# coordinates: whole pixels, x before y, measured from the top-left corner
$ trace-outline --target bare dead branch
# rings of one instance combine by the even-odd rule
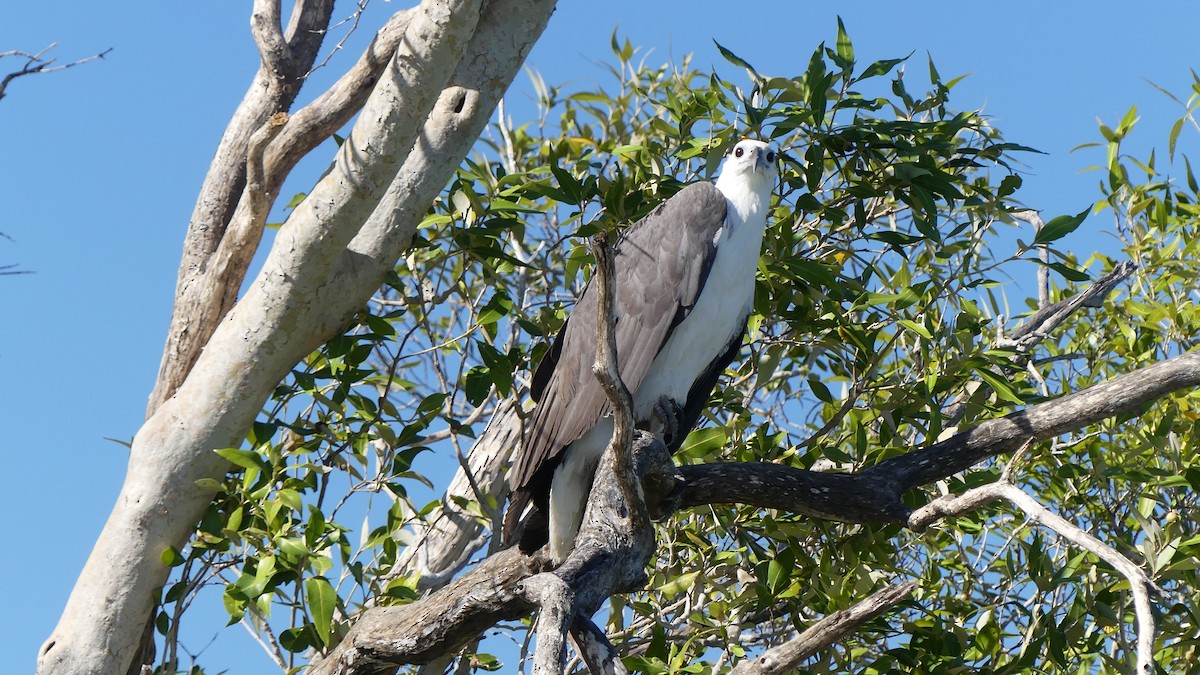
[[[614,414],[614,431],[609,450],[614,464],[613,469],[626,500],[630,505],[639,505],[642,500],[637,488],[637,479],[633,472],[631,454],[632,434],[634,426],[632,397],[619,372],[615,333],[615,264],[614,255],[605,235],[601,233],[594,236],[591,247],[596,261],[596,281],[599,299],[597,311],[596,342],[596,360],[591,368],[607,395]],[[644,504],[634,510],[648,521]]]
[[[280,0],[255,0],[251,15],[250,28],[264,68],[272,72],[277,80],[283,80],[287,78],[291,68],[292,55],[291,50],[284,36],[281,18]]]
[[[1037,274],[1038,300],[1038,309],[1045,309],[1049,303],[1049,254],[1047,246],[1043,244],[1038,246],[1038,256],[1042,264],[1038,266]],[[1029,223],[1034,226],[1035,237],[1045,225],[1044,221],[1036,210],[1028,209],[1012,213],[1013,217]]]
[[[1138,267],[1135,262],[1127,260],[1117,264],[1112,271],[1095,281],[1085,290],[1067,299],[1051,304],[1044,305],[1035,313],[1023,322],[1008,338],[1021,352],[1028,353],[1034,345],[1038,344],[1075,312],[1082,307],[1100,307],[1107,296],[1116,286],[1134,273]]]
[[[35,54],[18,50],[12,50],[0,52],[0,58],[13,57],[25,58],[26,62],[20,70],[9,73],[0,80],[0,100],[6,96],[6,90],[10,82],[16,78],[28,75],[60,71],[103,58],[112,51],[112,47],[95,54],[66,64],[54,65],[57,59],[51,58],[46,58],[45,54],[56,47],[59,43],[55,42]]]
[[[577,652],[592,675],[627,675],[628,671],[624,666],[618,654],[606,635],[594,622],[586,618],[577,616],[571,627],[571,638]]]
[[[801,662],[823,649],[846,638],[863,624],[881,615],[908,597],[919,583],[914,580],[881,589],[848,609],[836,612],[823,618],[794,638],[781,645],[770,649],[757,658],[740,662],[730,671],[732,675],[773,675],[794,672]]]
[[[1155,626],[1150,597],[1152,592],[1160,590],[1144,570],[1112,547],[1106,545],[1094,536],[1056,514],[1006,479],[994,483],[969,490],[961,495],[948,495],[935,500],[915,511],[909,519],[908,527],[921,532],[935,521],[948,516],[955,516],[975,511],[996,500],[1005,500],[1020,510],[1033,522],[1043,525],[1073,544],[1095,555],[1114,569],[1128,581],[1134,602],[1137,625],[1136,672],[1145,675],[1152,675],[1155,671],[1153,652]]]
[[[644,567],[654,549],[653,531],[633,463],[634,420],[631,394],[620,376],[615,339],[615,264],[613,252],[605,236],[601,233],[592,240],[592,248],[596,261],[595,280],[598,296],[595,339],[597,355],[591,369],[610,399],[614,418],[614,431],[594,481],[593,492],[599,495],[589,499],[582,526],[573,548],[559,569],[522,582],[517,591],[538,609],[535,627],[537,639],[533,671],[535,675],[559,675],[563,670],[567,632],[578,617],[591,615],[607,597],[632,583],[639,585],[644,578]],[[665,450],[660,440],[652,437],[647,442]],[[610,564],[596,566],[597,560],[610,560]],[[659,459],[670,463],[669,455]],[[639,438],[646,442],[648,433]]]
[[[562,675],[565,658],[566,634],[576,617],[575,596],[573,590],[564,580],[552,573],[546,572],[529,578],[519,583],[517,589],[518,594],[528,602],[538,608],[537,617],[532,627],[537,636],[537,647],[534,654],[533,675]]]
[[[1168,394],[1200,386],[1200,352],[1190,352],[1114,378],[1084,390],[1038,404],[998,419],[987,421],[926,448],[884,460],[877,465],[855,474],[812,472],[773,463],[717,463],[679,467],[685,482],[680,506],[687,507],[713,503],[741,503],[848,522],[877,522],[908,523],[909,509],[901,502],[901,495],[912,488],[946,478],[989,458],[1016,449],[1029,440],[1043,440],[1078,430],[1106,419],[1135,411]]]

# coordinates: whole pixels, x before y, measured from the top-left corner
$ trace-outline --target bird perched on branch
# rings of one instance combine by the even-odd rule
[[[615,327],[619,373],[633,396],[635,420],[642,426],[651,421],[657,407],[668,401],[678,408],[677,433],[665,440],[673,452],[698,420],[718,378],[740,350],[753,300],[756,272],[772,191],[778,174],[776,150],[765,142],[743,139],[733,146],[715,183],[705,182],[689,185],[632,226],[623,235],[615,248]],[[504,538],[510,544],[520,533],[522,549],[533,551],[549,539],[550,557],[558,564],[566,557],[578,532],[597,464],[613,433],[609,401],[591,370],[596,355],[595,332],[598,296],[590,283],[533,375],[531,393],[537,404],[527,424],[523,445],[508,475],[512,493],[505,519]]]

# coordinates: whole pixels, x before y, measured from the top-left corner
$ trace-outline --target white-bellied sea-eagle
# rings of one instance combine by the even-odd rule
[[[619,372],[633,396],[635,418],[639,424],[649,423],[663,398],[679,407],[678,433],[666,441],[673,452],[698,420],[718,378],[739,351],[753,301],[755,278],[771,195],[777,178],[776,151],[767,143],[746,139],[737,142],[724,160],[717,181],[689,185],[625,231],[615,247],[615,326]],[[533,375],[531,393],[537,404],[526,424],[523,444],[508,475],[512,493],[505,521],[504,539],[513,541],[529,504],[533,504],[520,541],[526,550],[540,546],[548,536],[551,557],[557,564],[565,558],[578,531],[597,464],[612,435],[611,410],[606,396],[591,370],[596,354],[595,329],[598,297],[590,283]]]

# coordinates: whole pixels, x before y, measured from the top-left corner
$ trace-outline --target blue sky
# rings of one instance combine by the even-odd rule
[[[10,608],[0,619],[4,672],[29,672],[39,645],[49,633],[121,485],[127,451],[104,437],[129,439],[138,428],[160,359],[184,229],[216,142],[258,64],[248,32],[249,1],[99,3],[50,0],[7,4],[0,11],[0,48],[36,51],[59,40],[54,55],[65,62],[113,47],[107,59],[64,72],[18,78],[0,103],[0,227],[0,265],[18,263],[32,275],[0,278],[0,397],[10,429],[0,446],[11,478],[2,498],[10,532],[0,562]],[[1047,216],[1077,212],[1097,199],[1100,174],[1079,171],[1104,159],[1098,150],[1069,153],[1077,145],[1098,140],[1097,118],[1113,125],[1136,103],[1143,119],[1129,146],[1141,155],[1155,144],[1164,155],[1167,131],[1180,110],[1146,83],[1148,79],[1185,97],[1190,91],[1189,67],[1200,67],[1193,30],[1200,24],[1200,4],[1149,0],[1137,4],[1024,2],[998,3],[758,2],[730,11],[728,2],[622,2],[563,2],[527,64],[551,83],[603,81],[613,28],[650,52],[651,64],[692,52],[700,69],[715,65],[738,76],[715,52],[714,38],[767,74],[799,74],[819,41],[833,42],[837,13],[843,17],[861,63],[915,53],[909,69],[923,78],[927,51],[945,78],[971,73],[951,94],[954,109],[983,109],[1009,139],[1049,153],[1029,158],[1022,198]],[[271,666],[238,627],[220,635],[201,659],[212,671],[259,672]],[[1094,216],[1063,243],[1082,256],[1097,248],[1112,250],[1111,217]],[[521,74],[508,98],[510,114],[519,122],[531,89]],[[196,631],[201,644],[224,623],[219,606]],[[368,11],[369,25],[403,4],[375,1]],[[318,168],[294,178],[289,187],[304,191]],[[335,75],[345,59],[335,59],[319,78]],[[19,61],[4,59],[0,74],[20,67]],[[1196,142],[1186,131],[1180,146]]]

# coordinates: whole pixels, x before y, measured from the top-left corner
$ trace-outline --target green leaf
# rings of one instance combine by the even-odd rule
[[[869,66],[867,68],[858,79],[860,80],[887,74],[898,65],[902,63],[912,56],[912,51],[908,55],[902,58],[894,59],[880,60],[876,61]]]
[[[686,438],[679,452],[684,456],[696,458],[708,457],[724,446],[727,440],[727,433],[725,429],[718,427],[709,427],[694,431]]]
[[[253,451],[235,448],[224,448],[213,451],[235,465],[246,469],[261,468],[268,468],[266,462],[258,453]]]
[[[1009,174],[1003,178],[997,192],[997,197],[1005,197],[1012,194],[1021,187],[1023,180],[1018,174]]]
[[[429,395],[422,399],[418,407],[418,413],[433,412],[440,411],[443,407],[447,394],[443,392],[437,392]]]
[[[491,345],[481,341],[475,341],[480,356],[487,367],[491,382],[496,385],[498,392],[503,396],[507,396],[513,385],[513,367],[506,355]]]
[[[173,547],[169,547],[165,549],[161,555],[162,562],[169,567],[175,567],[183,564],[187,560]]]
[[[1184,117],[1177,120],[1171,127],[1169,135],[1169,157],[1173,160],[1175,152],[1176,144],[1184,123],[1188,118]]]
[[[1137,109],[1136,105],[1133,105],[1127,112],[1119,124],[1117,133],[1124,137],[1134,127],[1138,120]]]
[[[669,598],[679,594],[692,586],[699,575],[699,571],[692,571],[673,578],[654,590],[665,595]]]
[[[214,492],[219,492],[223,490],[225,486],[222,482],[212,478],[202,478],[196,480],[194,483],[199,489]]]
[[[834,397],[826,385],[818,379],[814,377],[808,377],[807,382],[810,389],[816,397],[823,402],[830,403],[834,402]]]
[[[332,619],[337,602],[337,595],[331,584],[323,577],[310,577],[304,583],[307,606],[318,636],[324,645],[329,646],[332,632]]]
[[[1047,265],[1056,271],[1066,279],[1073,282],[1085,282],[1091,280],[1091,277],[1085,272],[1073,268],[1061,262],[1054,262]]]
[[[835,47],[836,53],[841,61],[841,65],[849,71],[852,67],[855,60],[853,47],[850,39],[846,31],[840,15],[837,19],[837,35]]]
[[[922,325],[910,320],[904,319],[899,319],[898,323],[904,327],[916,333],[926,339],[932,339],[932,334]]]
[[[1079,227],[1086,218],[1090,210],[1090,207],[1073,216],[1058,216],[1052,219],[1044,225],[1034,238],[1033,245],[1040,245],[1055,241],[1065,236]]]
[[[757,73],[754,68],[750,64],[733,53],[715,40],[712,40],[723,57],[732,64],[746,69],[757,79]]]
[[[1020,405],[1025,403],[1016,393],[1011,384],[1008,380],[986,368],[975,368],[975,373],[988,384],[1000,399],[1012,403]]]

